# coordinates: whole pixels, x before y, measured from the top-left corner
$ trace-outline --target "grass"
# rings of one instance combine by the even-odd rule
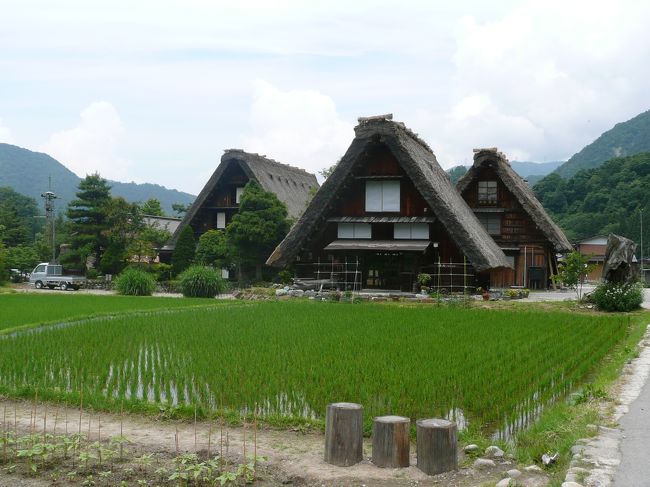
[[[108,314],[114,314],[126,312],[176,308],[201,305],[217,305],[217,301],[207,301],[203,299],[186,299],[159,297],[107,296],[67,293],[69,294],[53,293],[49,294],[44,290],[42,294],[32,293],[14,293],[0,294],[0,331],[8,331],[27,325],[31,326],[60,321],[64,321]]]
[[[538,461],[543,453],[560,452],[560,459],[550,471],[551,481],[549,485],[559,487],[562,483],[571,458],[570,449],[578,439],[591,437],[596,433],[591,426],[609,421],[609,413],[614,405],[611,392],[614,382],[619,378],[624,365],[638,355],[638,346],[650,322],[650,311],[639,311],[624,315],[630,321],[625,336],[584,380],[573,399],[562,401],[545,408],[538,421],[525,430],[517,434],[515,443],[517,458],[521,463],[529,464]]]
[[[85,405],[116,410],[122,403],[131,410],[156,410],[160,407],[190,416],[196,407],[203,416],[223,407],[232,418],[255,412],[271,424],[321,424],[327,402],[350,401],[364,404],[367,430],[374,415],[397,414],[418,418],[456,415],[481,431],[503,430],[534,416],[535,407],[561,396],[585,379],[615,346],[631,335],[628,318],[521,308],[506,310],[484,310],[437,307],[361,304],[357,305],[299,301],[233,304],[205,309],[178,309],[171,313],[157,313],[100,319],[64,328],[51,328],[0,338],[0,391],[11,395],[49,399],[79,403],[82,393]]]

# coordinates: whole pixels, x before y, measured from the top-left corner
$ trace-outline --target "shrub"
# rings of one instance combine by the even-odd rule
[[[221,276],[219,271],[209,267],[194,265],[185,270],[179,277],[181,292],[186,297],[198,297],[213,298],[222,292],[226,290],[226,283]]]
[[[291,271],[287,270],[283,270],[278,273],[278,278],[282,284],[283,284],[287,285],[292,283],[293,279],[293,274]]]
[[[643,292],[640,283],[626,284],[622,284],[611,282],[606,282],[601,284],[591,293],[590,298],[597,306],[601,310],[613,312],[614,311],[626,312],[638,309],[643,301]]]
[[[137,268],[126,268],[114,281],[114,286],[118,293],[123,295],[144,296],[149,296],[154,292],[156,284],[155,278],[152,274]]]

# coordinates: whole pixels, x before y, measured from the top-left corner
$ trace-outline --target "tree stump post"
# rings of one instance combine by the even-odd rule
[[[455,422],[442,419],[421,419],[416,422],[417,438],[417,467],[428,475],[433,475],[457,469],[457,426]]]
[[[329,404],[326,411],[325,444],[324,458],[327,463],[338,466],[350,466],[362,461],[363,408],[360,404],[342,402]]]
[[[410,419],[405,417],[397,416],[383,416],[374,418],[373,426],[372,455],[372,462],[379,467],[397,468],[410,466]]]

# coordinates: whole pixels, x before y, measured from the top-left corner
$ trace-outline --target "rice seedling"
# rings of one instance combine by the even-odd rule
[[[566,312],[512,311],[430,307],[408,307],[367,304],[353,305],[306,302],[263,302],[181,310],[175,313],[98,319],[63,328],[47,327],[0,338],[0,393],[33,398],[36,389],[42,399],[74,402],[89,407],[119,410],[122,406],[133,411],[157,411],[162,408],[172,414],[224,417],[231,421],[249,417],[279,425],[320,424],[328,402],[349,401],[363,404],[368,429],[374,415],[399,414],[413,418],[452,417],[462,424],[472,424],[508,434],[534,420],[543,405],[562,396],[576,386],[625,335],[629,323],[621,317],[571,314]]]

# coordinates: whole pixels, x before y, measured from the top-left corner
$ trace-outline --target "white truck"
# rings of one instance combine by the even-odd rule
[[[62,290],[72,289],[77,290],[86,284],[86,278],[82,276],[67,275],[63,275],[63,267],[58,264],[41,263],[36,266],[30,275],[29,279],[29,283],[34,284],[36,289],[41,289],[45,287],[52,289],[58,287]]]

